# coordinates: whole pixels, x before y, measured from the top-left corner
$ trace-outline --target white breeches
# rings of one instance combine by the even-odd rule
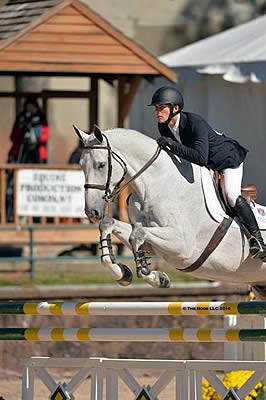
[[[229,168],[225,169],[222,171],[224,176],[225,192],[227,197],[228,202],[232,208],[233,206],[234,208],[237,199],[240,194],[241,196],[241,186],[243,174],[243,163],[242,163],[236,168]]]

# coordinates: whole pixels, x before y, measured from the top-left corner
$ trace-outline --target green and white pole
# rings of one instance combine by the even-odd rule
[[[0,328],[0,340],[10,340],[43,341],[47,342],[54,341],[63,341],[98,342],[105,341],[112,342],[116,341],[121,342],[266,342],[266,329],[213,329],[191,328],[113,328]]]

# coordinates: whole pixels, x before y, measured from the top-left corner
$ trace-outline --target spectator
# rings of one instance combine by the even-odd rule
[[[27,163],[38,164],[47,162],[47,144],[49,137],[49,130],[46,118],[39,105],[36,98],[32,96],[30,96],[25,99],[22,112],[18,114],[11,133],[10,137],[12,144],[11,148],[8,154],[8,163]],[[6,202],[7,222],[13,222],[13,170],[8,170],[7,177],[7,187]]]
[[[10,138],[13,143],[8,155],[8,162],[25,163],[47,163],[47,142],[49,138],[49,130],[45,116],[40,107],[35,97],[27,97],[25,100],[22,112],[18,114],[12,130]]]

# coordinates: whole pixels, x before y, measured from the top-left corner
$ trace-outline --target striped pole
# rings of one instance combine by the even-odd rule
[[[175,315],[227,315],[250,314],[266,314],[266,302],[260,301],[256,301],[240,302],[236,303],[232,302],[144,302],[55,302],[48,302],[44,301],[39,303],[15,302],[0,302],[0,314],[46,315],[119,315]]]
[[[0,328],[0,340],[15,340],[38,341],[76,341],[95,342],[106,341],[111,342],[115,341],[132,342],[266,342],[266,329],[212,329],[190,328],[123,328]]]

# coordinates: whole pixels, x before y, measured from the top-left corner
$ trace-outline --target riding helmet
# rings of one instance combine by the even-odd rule
[[[163,104],[171,104],[172,106],[177,105],[179,105],[180,110],[182,110],[184,106],[184,102],[182,94],[176,89],[172,87],[168,86],[164,86],[160,88],[153,94],[151,102],[148,106],[151,106]]]

